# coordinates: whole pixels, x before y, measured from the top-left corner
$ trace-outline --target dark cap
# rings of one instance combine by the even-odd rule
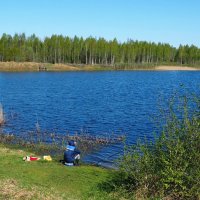
[[[74,140],[70,140],[68,143],[68,145],[73,146],[75,146],[75,141]]]

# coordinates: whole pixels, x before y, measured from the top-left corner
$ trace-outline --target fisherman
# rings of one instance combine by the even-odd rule
[[[74,140],[70,140],[68,143],[68,144],[64,153],[64,164],[67,166],[71,166],[78,165],[79,163],[80,157],[80,153],[81,153],[76,147],[76,142]]]

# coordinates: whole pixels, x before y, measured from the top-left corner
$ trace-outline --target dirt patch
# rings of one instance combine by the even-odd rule
[[[52,195],[56,193],[52,191],[52,193],[46,193],[42,191],[37,189],[38,188],[33,188],[29,189],[20,187],[19,183],[16,180],[12,179],[8,179],[4,180],[0,180],[0,198],[12,200],[23,200],[35,199],[50,200],[54,200],[59,199],[57,200],[63,199],[56,195]]]
[[[22,156],[26,153],[22,150],[14,150],[4,147],[0,147],[0,154],[2,155],[6,155],[4,154],[9,155],[18,155]]]
[[[17,181],[13,179],[10,179],[6,180],[1,180],[0,183],[0,193],[2,197],[2,198],[7,199],[17,199],[15,200],[22,199],[31,199],[35,196],[35,192],[33,190],[29,191],[25,189],[20,188],[18,185]]]
[[[49,66],[49,70],[52,71],[80,71],[80,68],[75,66],[72,66],[64,64],[53,64],[50,68]]]
[[[195,71],[199,70],[199,69],[191,67],[179,66],[158,66],[154,68],[156,69],[154,70],[169,71]]]

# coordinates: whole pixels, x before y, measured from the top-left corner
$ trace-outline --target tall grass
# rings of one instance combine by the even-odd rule
[[[53,132],[48,132],[41,130],[39,122],[37,122],[35,126],[37,130],[33,131],[25,132],[21,132],[20,135],[12,134],[8,134],[1,132],[0,133],[0,143],[11,145],[16,145],[21,147],[19,148],[26,148],[38,154],[47,154],[47,153],[55,156],[60,155],[62,155],[64,150],[65,150],[66,146],[70,140],[74,140],[77,142],[77,146],[80,151],[81,151],[82,157],[83,157],[88,154],[97,150],[103,146],[110,145],[118,143],[122,143],[123,139],[124,139],[124,135],[117,135],[113,133],[100,136],[95,136],[83,131],[83,130],[79,133],[77,132],[73,134],[66,132],[66,134],[61,134]]]
[[[3,107],[1,103],[0,104],[0,126],[4,124],[5,122],[4,114],[3,109]]]

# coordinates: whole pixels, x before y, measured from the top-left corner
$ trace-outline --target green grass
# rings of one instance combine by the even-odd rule
[[[99,186],[107,182],[114,173],[112,170],[104,169],[99,167],[91,166],[66,167],[61,164],[57,161],[50,162],[41,160],[41,161],[26,162],[22,160],[23,156],[33,155],[29,153],[21,150],[12,149],[14,150],[8,148],[3,145],[0,145],[0,166],[0,199],[113,199],[112,195],[102,190]]]

